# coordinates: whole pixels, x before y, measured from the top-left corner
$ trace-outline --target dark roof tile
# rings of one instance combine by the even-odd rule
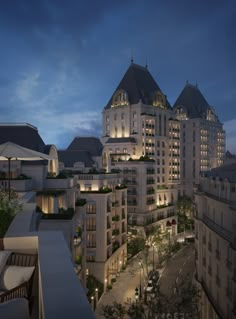
[[[145,104],[152,104],[153,95],[156,91],[160,91],[163,94],[161,90],[146,67],[143,67],[132,63],[128,69],[125,74],[112,96],[105,108],[106,109],[111,108],[112,103],[114,94],[119,90],[125,90],[128,96],[129,104],[137,104],[141,100]],[[170,108],[171,106],[167,100],[167,107]]]
[[[92,156],[101,156],[103,148],[101,141],[98,138],[94,137],[75,137],[74,139],[68,147],[67,150],[86,151]]]

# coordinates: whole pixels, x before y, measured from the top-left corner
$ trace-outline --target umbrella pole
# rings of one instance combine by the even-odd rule
[[[10,200],[10,178],[11,180],[10,171],[10,162],[11,158],[8,158],[8,192],[9,202]]]

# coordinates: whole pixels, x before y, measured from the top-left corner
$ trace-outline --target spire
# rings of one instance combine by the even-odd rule
[[[145,68],[148,69],[147,58],[146,56],[146,61]]]
[[[134,62],[133,54],[133,50],[131,48],[131,64],[135,63]]]

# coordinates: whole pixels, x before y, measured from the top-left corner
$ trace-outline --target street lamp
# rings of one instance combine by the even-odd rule
[[[153,250],[153,272],[155,267],[154,262],[154,244],[152,244]]]
[[[141,283],[141,277],[142,263],[140,259],[139,263],[140,267],[140,291],[139,298],[141,299],[142,298],[142,294]]]
[[[94,312],[94,296],[91,296],[91,303],[92,309]]]
[[[98,288],[96,288],[95,291],[95,298],[96,306],[97,308],[98,300]]]
[[[135,291],[135,300],[137,304],[137,302],[139,297],[139,293],[138,290],[139,290],[136,286]]]

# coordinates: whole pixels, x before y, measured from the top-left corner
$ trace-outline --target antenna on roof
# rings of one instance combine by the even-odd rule
[[[145,68],[148,69],[147,58],[146,56],[146,61]]]
[[[133,54],[133,49],[131,49],[131,63],[132,65],[134,61]]]

